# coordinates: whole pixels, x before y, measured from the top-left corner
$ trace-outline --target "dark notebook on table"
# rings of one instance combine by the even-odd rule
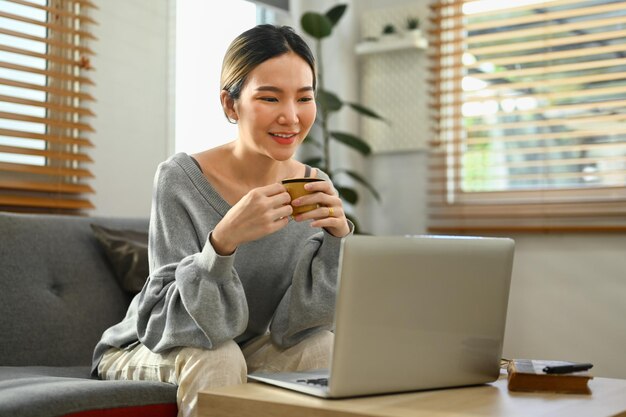
[[[547,371],[547,367],[575,367],[582,364],[574,362],[549,360],[521,359],[514,359],[509,362],[507,367],[508,379],[508,389],[512,391],[547,392],[581,394],[590,394],[591,392],[588,383],[593,377],[586,368],[590,368],[591,364],[583,368],[579,371],[551,373]]]

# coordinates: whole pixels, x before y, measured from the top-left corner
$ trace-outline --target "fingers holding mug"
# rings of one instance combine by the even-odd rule
[[[326,229],[326,231],[336,237],[343,237],[349,234],[350,230],[340,199],[337,205],[331,205],[323,206],[311,212],[314,216],[310,226],[314,227],[320,227]]]
[[[297,221],[313,220],[310,226],[324,228],[335,237],[342,237],[348,234],[350,230],[343,208],[342,202],[331,182],[319,179],[309,178],[299,178],[297,179],[289,179],[282,182],[292,198],[293,214],[293,218]]]

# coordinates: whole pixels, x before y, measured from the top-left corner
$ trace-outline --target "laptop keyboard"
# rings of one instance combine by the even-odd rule
[[[324,386],[328,386],[328,378],[315,378],[313,379],[300,379],[296,380],[296,382],[305,384],[310,385]]]

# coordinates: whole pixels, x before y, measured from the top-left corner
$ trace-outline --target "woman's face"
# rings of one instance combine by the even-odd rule
[[[313,86],[313,73],[307,62],[292,51],[266,61],[257,66],[248,76],[239,99],[233,104],[239,128],[239,138],[246,148],[278,161],[283,161],[291,158],[308,133],[316,118],[316,107]]]

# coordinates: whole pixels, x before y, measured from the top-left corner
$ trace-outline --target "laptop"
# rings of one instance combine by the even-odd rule
[[[249,379],[325,398],[340,398],[474,385],[495,381],[499,376],[514,251],[514,241],[507,238],[439,236],[386,236],[354,235],[342,240],[334,329],[335,336],[330,368],[299,372],[268,373],[258,372],[248,373]]]

